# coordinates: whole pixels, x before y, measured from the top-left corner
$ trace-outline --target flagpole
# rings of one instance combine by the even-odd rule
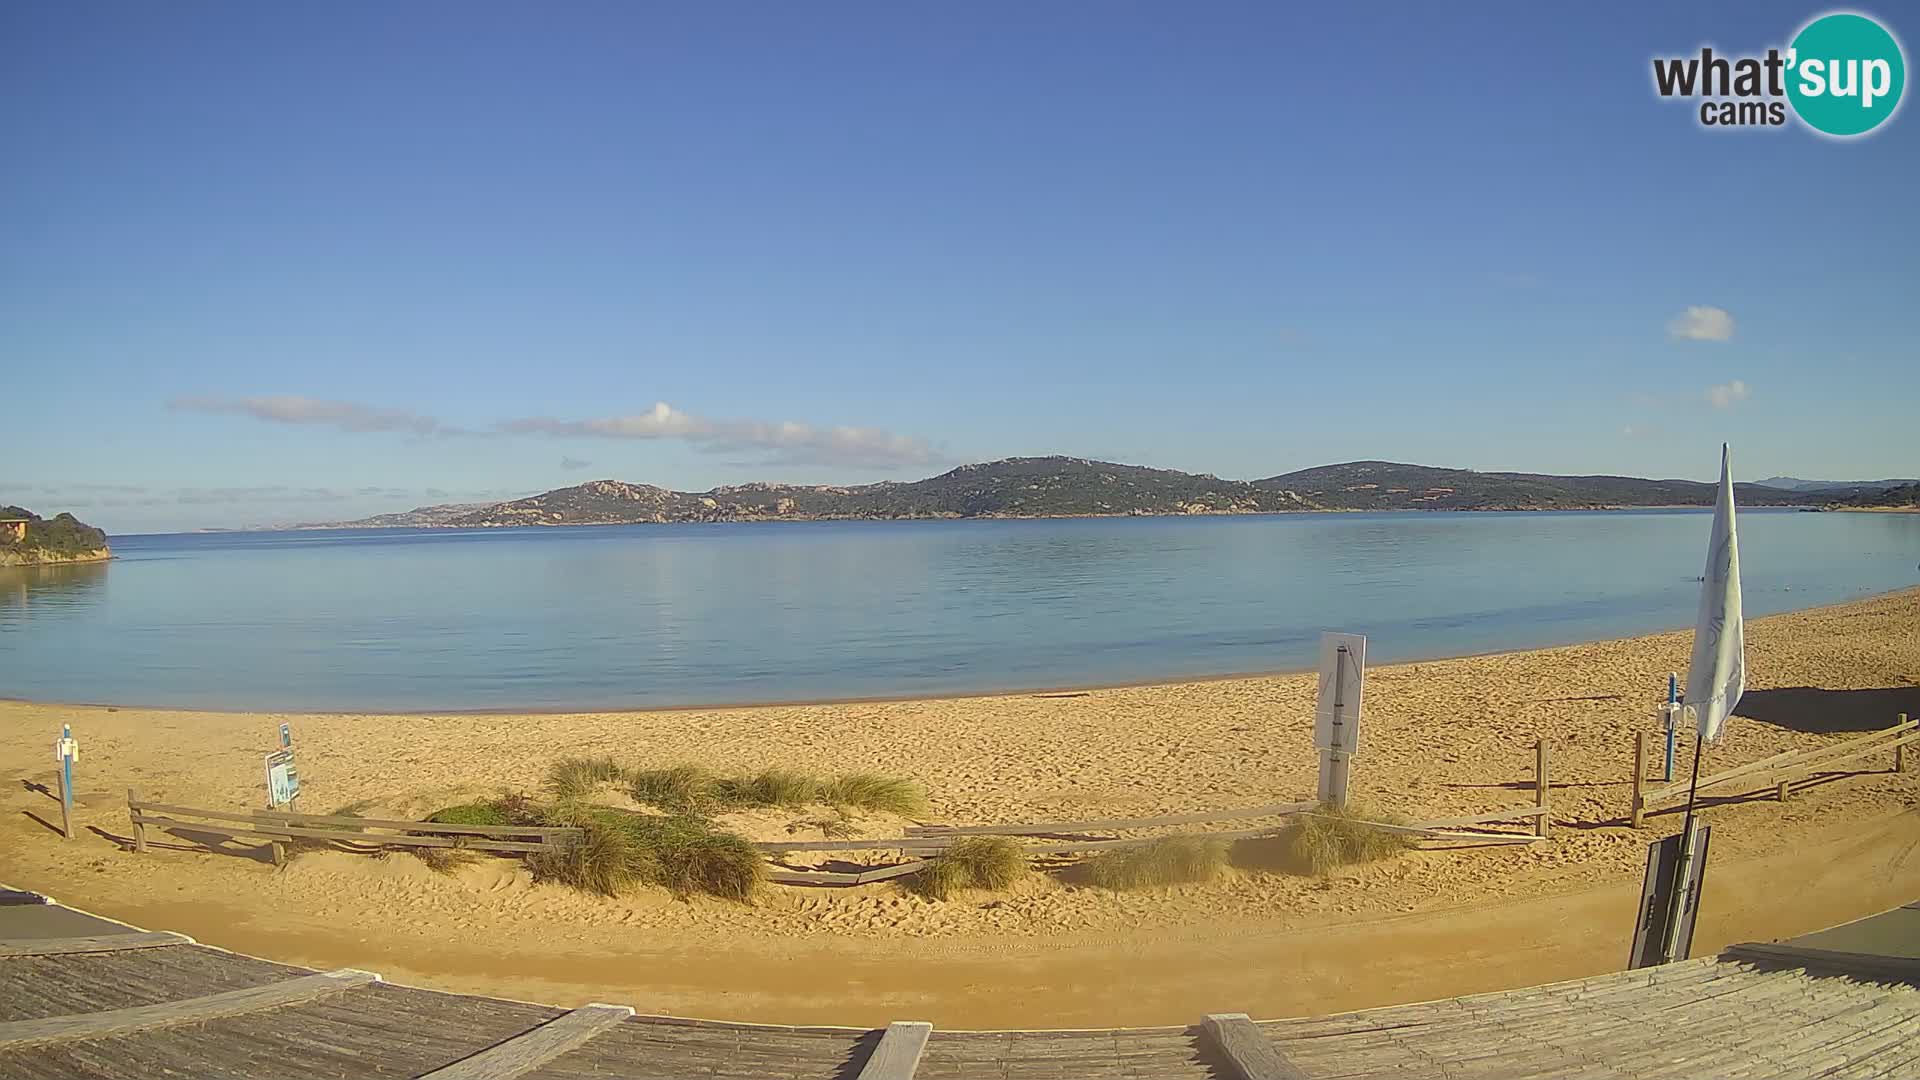
[[[1676,862],[1674,879],[1662,953],[1664,962],[1672,962],[1678,959],[1679,935],[1682,917],[1688,906],[1688,887],[1692,877],[1692,865],[1696,855],[1694,825],[1701,760],[1703,756],[1704,739],[1696,723],[1696,738],[1686,810],[1681,833],[1680,857]]]

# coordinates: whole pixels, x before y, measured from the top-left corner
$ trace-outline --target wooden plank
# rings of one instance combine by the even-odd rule
[[[768,870],[768,880],[782,884],[809,885],[859,885],[908,875],[924,869],[927,864],[926,860],[915,860],[910,862],[880,867],[860,872],[814,871],[773,868]]]
[[[268,811],[253,811],[250,816],[299,825],[338,826],[358,826],[368,828],[401,830],[438,835],[576,837],[584,833],[580,827],[492,825],[462,825],[388,819],[371,819],[346,816],[310,815]]]
[[[505,841],[483,838],[447,837],[365,833],[277,825],[264,820],[255,822],[254,829],[216,823],[206,824],[184,820],[140,814],[135,823],[234,837],[246,836],[281,842],[294,837],[320,839],[374,846],[398,846],[450,848],[478,851],[524,853],[546,851],[548,846],[542,843]]]
[[[753,848],[764,853],[785,853],[801,851],[874,851],[878,850],[939,851],[952,844],[950,839],[909,837],[857,840],[780,841],[752,842]]]
[[[905,876],[918,872],[926,868],[928,861],[922,859],[861,872],[857,875],[861,884]]]
[[[1886,740],[1897,739],[1903,743],[1920,737],[1920,721],[1908,721],[1853,739],[1809,750],[1787,751],[1702,778],[1698,785],[1702,789],[1761,772],[1799,767],[1816,762],[1829,763],[1890,748],[1896,744]],[[1645,797],[1648,803],[1674,798],[1688,790],[1688,783],[1676,782],[1670,785],[1647,792]]]
[[[1646,732],[1638,730],[1635,734],[1635,743],[1630,812],[1629,819],[1631,827],[1637,829],[1643,827],[1645,809],[1647,804],[1645,783],[1646,761]]]
[[[1286,815],[1312,809],[1319,804],[1310,801],[1272,804],[1234,810],[1207,811],[1150,817],[1120,818],[1016,824],[960,826],[942,825],[909,826],[905,831],[916,836],[1005,835],[1029,835],[1060,832],[1109,831]]]
[[[1065,854],[1086,851],[1107,850],[1141,846],[1152,844],[1165,837],[1065,840],[1021,845],[1022,852],[1029,855],[1050,854]],[[1247,830],[1209,832],[1185,834],[1215,839],[1235,840],[1256,838],[1269,835],[1279,830],[1282,826],[1269,826]]]
[[[0,1049],[8,1050],[71,1040],[90,1039],[186,1024],[302,1003],[380,980],[377,974],[351,969],[339,970],[289,979],[257,987],[156,1004],[90,1013],[0,1022]]]
[[[223,821],[254,823],[264,819],[303,825],[334,825],[403,830],[450,835],[519,836],[578,835],[583,831],[575,827],[531,826],[484,826],[452,825],[388,819],[373,819],[344,816],[310,815],[265,811],[252,811],[246,814],[201,809],[162,803],[130,801],[130,810],[154,812],[165,815],[179,815]]]
[[[796,885],[854,885],[861,884],[861,875],[857,873],[821,871],[800,871],[776,868],[769,868],[765,878],[772,883]]]
[[[1541,818],[1549,813],[1549,809],[1541,805],[1510,810],[1498,811],[1482,814],[1418,822],[1408,827],[1416,829],[1441,829],[1478,824]]]
[[[1541,839],[1549,838],[1551,828],[1549,766],[1549,747],[1543,736],[1536,742],[1536,801],[1540,812],[1536,818],[1536,833]]]
[[[572,1010],[537,1027],[444,1067],[421,1075],[420,1080],[513,1080],[536,1070],[584,1044],[603,1032],[626,1021],[635,1014],[631,1007],[594,1003]]]
[[[1203,1021],[1203,1028],[1230,1064],[1239,1080],[1309,1080],[1307,1074],[1290,1061],[1270,1039],[1243,1013],[1209,1014]]]
[[[130,816],[133,820],[134,842],[134,852],[144,854],[147,850],[147,840],[144,826],[137,812],[137,806],[141,802],[138,789],[134,788],[128,788],[128,803]]]
[[[1503,820],[1509,817],[1522,818],[1536,816],[1542,812],[1541,808],[1535,807],[1513,812],[1509,815],[1505,813],[1479,818],[1447,819],[1433,823],[1401,824],[1377,821],[1360,821],[1359,823],[1381,831],[1441,839],[1480,840],[1494,842],[1532,842],[1543,838],[1535,834],[1448,831],[1448,826],[1456,822],[1471,823],[1480,820]],[[1331,815],[1307,814],[1306,816],[1322,817]]]
[[[912,1080],[932,1031],[931,1022],[892,1022],[884,1031],[878,1043],[855,1080]]]
[[[1920,982],[1920,958],[1865,954],[1771,943],[1743,943],[1727,947],[1720,955],[1724,958],[1775,965],[1781,965],[1826,971],[1834,971],[1895,981]]]
[[[191,937],[173,932],[136,932],[57,938],[31,939],[0,939],[0,957],[13,958],[115,952],[195,943]]]

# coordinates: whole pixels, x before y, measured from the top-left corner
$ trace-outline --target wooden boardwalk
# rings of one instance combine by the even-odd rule
[[[0,904],[0,1078],[192,1077],[197,1078],[396,1078],[574,1080],[623,1076],[635,1080],[798,1080],[1067,1080],[1130,1077],[1278,1080],[1389,1077],[1618,1079],[1920,1077],[1920,960],[1777,946],[1736,947],[1722,955],[1659,968],[1491,994],[1309,1018],[1253,1022],[1238,1012],[1213,1014],[1182,1027],[1072,1031],[947,1031],[907,1021],[882,1030],[754,1025],[636,1015],[623,1006],[593,1005],[573,1010],[395,986],[363,971],[312,972],[73,915],[67,937],[56,908]]]

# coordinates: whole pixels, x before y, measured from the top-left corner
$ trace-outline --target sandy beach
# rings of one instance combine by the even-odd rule
[[[1634,732],[1652,730],[1667,671],[1685,669],[1690,634],[1670,633],[1551,649],[1375,668],[1368,675],[1363,751],[1352,773],[1356,799],[1420,819],[1528,805],[1537,737],[1552,745],[1554,838],[1529,846],[1422,851],[1321,879],[1244,868],[1213,884],[1131,893],[1104,892],[1041,876],[1007,894],[931,902],[890,884],[843,890],[774,887],[753,907],[646,891],[611,901],[533,882],[515,861],[489,860],[445,876],[412,859],[315,852],[279,871],[261,858],[211,854],[170,838],[143,857],[128,852],[127,788],[176,804],[240,811],[262,804],[261,755],[293,724],[307,812],[354,804],[382,814],[420,814],[479,795],[536,790],[548,766],[565,755],[608,754],[628,763],[906,773],[928,786],[931,822],[974,823],[1172,813],[1307,798],[1315,788],[1311,674],[954,699],[625,713],[401,716],[248,714],[0,703],[0,740],[7,771],[0,828],[0,880],[114,917],[293,963],[372,968],[397,981],[564,1004],[607,999],[655,1012],[771,1022],[872,1024],[910,1014],[951,1027],[1042,1027],[1183,1022],[1209,1008],[1281,1015],[1441,996],[1612,970],[1624,964],[1647,841],[1678,828],[1678,813],[1658,813],[1639,832],[1625,827]],[[1920,772],[1892,773],[1890,752],[1780,804],[1769,797],[1715,802],[1713,867],[1697,949],[1826,926],[1920,898]],[[1748,699],[1706,761],[1709,772],[1920,713],[1920,589],[1754,621],[1748,624]],[[49,745],[65,722],[82,742],[76,840],[59,840]]]

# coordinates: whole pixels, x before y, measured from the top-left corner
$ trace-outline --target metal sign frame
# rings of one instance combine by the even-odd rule
[[[1318,689],[1315,719],[1315,745],[1317,749],[1338,751],[1353,756],[1359,754],[1366,653],[1366,637],[1358,634],[1328,632],[1322,634]]]
[[[1649,844],[1646,870],[1628,968],[1637,969],[1690,958],[1712,825],[1701,823],[1696,827],[1697,847],[1687,867],[1688,877],[1683,890],[1676,888],[1686,837],[1679,833]]]
[[[284,748],[265,754],[265,769],[269,807],[275,809],[292,804],[299,796],[299,779],[292,751]]]

